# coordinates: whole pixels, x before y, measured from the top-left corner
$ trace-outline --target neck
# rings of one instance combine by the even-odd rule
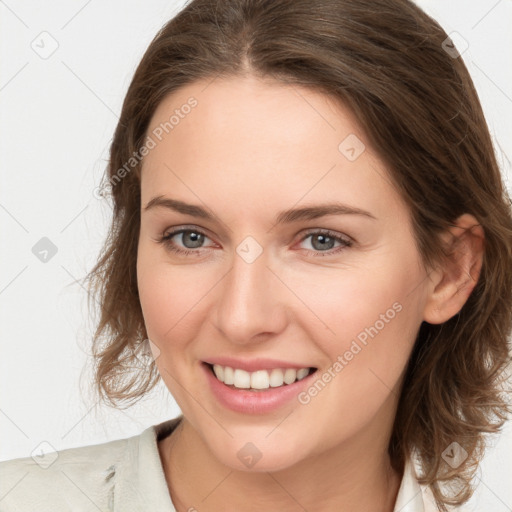
[[[369,510],[378,510],[382,512],[392,512],[402,476],[392,469],[387,451],[387,439],[383,437],[381,432],[359,432],[357,437],[318,455],[312,456],[286,469],[273,472],[256,472],[235,470],[219,462],[189,422],[184,418],[174,432],[158,444],[171,496],[177,512],[196,510],[203,512],[225,511],[227,502],[231,510],[260,511],[293,511],[303,509],[321,512],[361,512]]]

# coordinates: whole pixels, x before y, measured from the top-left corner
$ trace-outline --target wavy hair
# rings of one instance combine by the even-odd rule
[[[430,485],[440,511],[468,500],[472,493],[471,480],[484,451],[484,434],[499,431],[511,409],[504,393],[510,354],[509,337],[512,327],[512,226],[511,201],[502,179],[488,128],[474,85],[461,57],[451,49],[449,37],[439,24],[409,0],[193,0],[161,28],[149,45],[130,83],[111,145],[108,166],[102,182],[112,201],[112,223],[97,263],[87,276],[90,294],[100,305],[100,317],[93,340],[95,388],[104,402],[120,407],[139,399],[156,385],[160,378],[155,364],[140,365],[140,348],[147,337],[137,289],[136,264],[140,219],[140,153],[146,141],[149,122],[158,105],[168,94],[199,79],[252,75],[310,88],[335,98],[355,115],[378,156],[387,164],[393,183],[410,208],[416,244],[425,265],[432,267],[448,256],[439,237],[463,213],[473,214],[485,232],[484,262],[476,285],[460,312],[441,325],[422,323],[406,370],[389,447],[392,465],[400,471],[407,457],[414,455],[422,470],[419,482]],[[441,454],[455,440],[469,453],[467,459],[457,468],[450,467]]]

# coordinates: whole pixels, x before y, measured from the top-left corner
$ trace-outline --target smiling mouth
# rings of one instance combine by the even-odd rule
[[[288,386],[305,378],[318,370],[314,367],[300,368],[276,368],[269,370],[264,369],[251,372],[227,366],[215,365],[206,362],[202,364],[207,365],[214,377],[228,387],[235,389],[250,391],[265,391],[272,389]]]

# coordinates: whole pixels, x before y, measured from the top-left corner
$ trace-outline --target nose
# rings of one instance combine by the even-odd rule
[[[277,335],[285,329],[287,321],[284,301],[286,296],[283,284],[270,268],[266,252],[265,251],[254,261],[249,263],[235,253],[233,259],[233,265],[220,283],[213,323],[226,339],[236,344],[248,344],[260,339],[265,335],[265,339]]]

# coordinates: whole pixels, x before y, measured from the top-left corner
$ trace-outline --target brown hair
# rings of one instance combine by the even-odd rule
[[[510,409],[503,395],[505,370],[509,361],[508,337],[512,327],[512,229],[511,202],[502,181],[490,136],[474,85],[461,57],[445,52],[447,35],[439,25],[409,0],[193,0],[158,32],[142,58],[128,90],[111,147],[109,165],[104,179],[109,181],[113,203],[112,223],[98,262],[87,277],[93,296],[98,296],[101,317],[93,341],[97,390],[102,399],[118,406],[141,398],[160,378],[155,364],[140,366],[136,354],[147,337],[137,290],[136,264],[140,219],[140,160],[135,161],[132,172],[126,165],[146,142],[148,124],[157,106],[169,94],[198,79],[252,75],[310,88],[332,96],[354,113],[375,151],[388,166],[395,186],[410,207],[418,247],[425,265],[432,267],[447,257],[439,237],[462,213],[472,213],[485,231],[485,249],[482,268],[477,284],[460,312],[441,325],[421,324],[403,383],[389,451],[394,468],[401,470],[407,457],[415,454],[424,472],[420,481],[430,485],[440,509],[466,501],[472,495],[470,480],[483,453],[485,433],[499,431]],[[443,462],[442,452],[455,440],[468,452],[468,458],[456,469]]]

